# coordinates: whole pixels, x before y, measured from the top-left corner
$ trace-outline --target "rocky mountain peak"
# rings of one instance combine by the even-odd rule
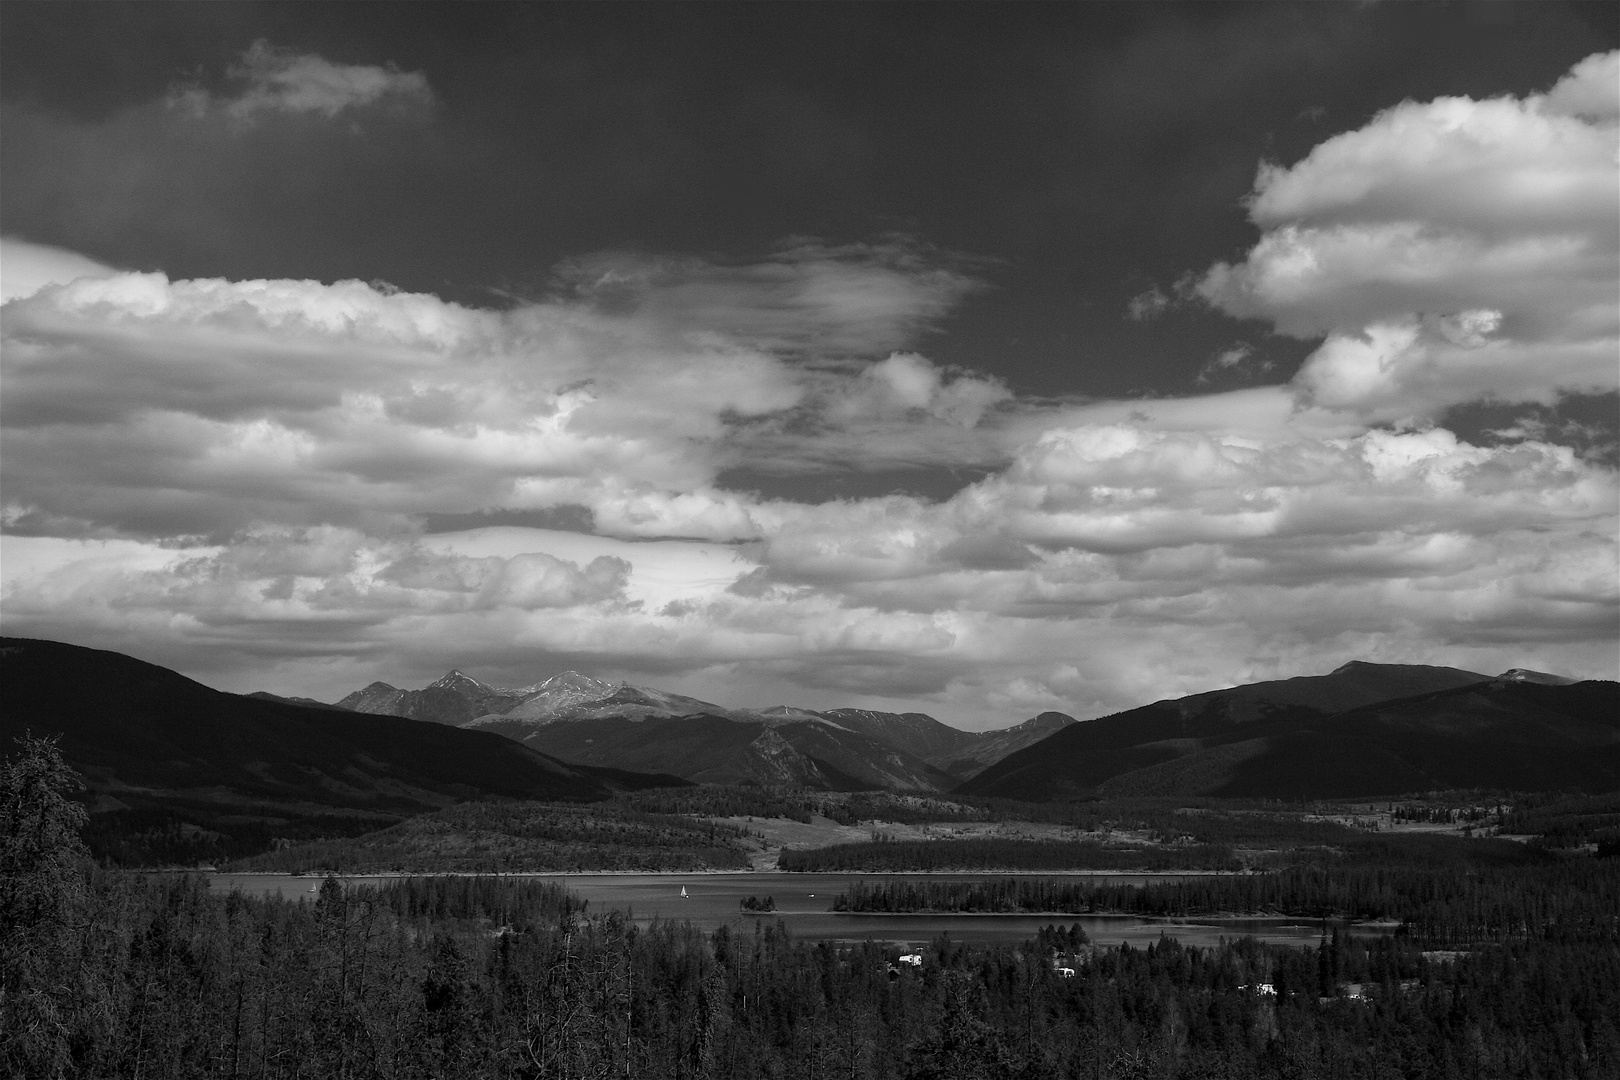
[[[427,689],[456,690],[462,692],[479,692],[488,693],[493,692],[493,688],[473,678],[458,670],[454,669],[430,685]]]
[[[599,693],[605,696],[615,689],[614,685],[572,670],[568,670],[553,676],[542,683],[541,688],[548,690],[560,690],[565,689]]]

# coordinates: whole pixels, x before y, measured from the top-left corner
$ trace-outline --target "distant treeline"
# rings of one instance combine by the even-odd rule
[[[220,864],[295,843],[356,836],[386,828],[402,820],[401,816],[377,814],[321,814],[306,816],[277,816],[277,808],[242,807],[237,815],[223,814],[219,804],[207,804],[191,814],[188,802],[173,799],[165,806],[141,806],[90,815],[82,837],[95,860],[109,867],[187,867]],[[212,827],[201,827],[193,822],[206,821]]]
[[[1308,822],[1276,815],[1211,815],[1195,817],[1186,833],[1177,834],[1165,845],[1134,845],[1125,840],[1105,844],[1087,839],[1014,839],[986,837],[906,841],[883,839],[802,850],[784,849],[779,864],[782,870],[809,872],[922,872],[952,870],[1119,870],[1130,871],[1275,869],[1297,865],[1332,865],[1342,863],[1380,866],[1441,863],[1462,866],[1509,864],[1541,858],[1539,853],[1513,841],[1416,834],[1374,833],[1329,822]],[[1211,837],[1224,837],[1225,843],[1199,841]]]
[[[1568,848],[1591,844],[1620,844],[1620,792],[1598,795],[1545,795],[1521,797],[1514,802],[1513,809],[1501,815],[1501,830],[1506,833],[1520,835],[1529,834],[1536,837],[1534,842],[1549,848]]]
[[[1570,858],[1531,865],[1486,867],[1463,873],[1448,867],[1301,867],[1273,873],[1161,882],[1143,887],[1046,879],[1008,879],[986,882],[923,881],[858,882],[834,900],[833,910],[855,912],[1122,913],[1161,918],[1218,915],[1281,915],[1319,919],[1386,920],[1402,923],[1406,933],[1432,947],[1529,936],[1572,940],[1616,934],[1620,910],[1620,861]]]
[[[820,811],[817,800],[808,790],[786,786],[732,785],[703,785],[683,788],[658,788],[616,795],[611,801],[613,806],[644,813],[717,817],[741,817],[782,818],[808,823]]]
[[[601,804],[585,805],[513,801],[465,803],[405,821],[384,830],[352,838],[334,838],[283,848],[231,863],[229,870],[304,872],[555,872],[573,871],[738,869],[748,867],[745,829],[678,816],[640,812]]]
[[[612,799],[614,805],[645,812],[720,817],[783,818],[808,823],[817,815],[848,825],[874,820],[901,823],[989,820],[991,814],[987,809],[940,797],[875,791],[851,793],[824,792],[793,785],[738,784],[656,789],[621,794]]]
[[[779,869],[794,872],[917,872],[988,869],[1005,870],[1236,870],[1242,866],[1229,846],[1205,845],[1125,847],[1087,840],[1015,839],[1000,837],[976,837],[909,841],[889,840],[850,843],[803,850],[784,848],[780,854]]]

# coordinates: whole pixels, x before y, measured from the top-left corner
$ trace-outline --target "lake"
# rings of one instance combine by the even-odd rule
[[[943,934],[954,940],[975,943],[1012,943],[1032,937],[1038,929],[1052,924],[1081,925],[1096,944],[1144,946],[1168,935],[1187,945],[1212,946],[1222,938],[1249,936],[1274,944],[1316,944],[1323,928],[1319,921],[1283,918],[1209,919],[1156,919],[1125,915],[840,914],[830,911],[832,899],[856,881],[989,881],[1008,876],[995,874],[814,874],[744,872],[680,874],[541,874],[511,875],[559,883],[590,903],[588,911],[627,910],[642,926],[654,919],[685,920],[706,931],[726,924],[750,934],[756,919],[780,919],[796,937],[809,940],[864,941],[922,944]],[[248,894],[306,897],[319,888],[321,877],[265,874],[210,874],[214,889],[239,889]],[[1205,876],[1182,874],[1043,873],[1023,876],[1132,885]],[[749,896],[774,898],[778,909],[763,916],[740,912],[740,901]],[[347,884],[384,884],[391,876],[342,876]],[[1351,925],[1349,932],[1368,935],[1389,933],[1390,927]]]

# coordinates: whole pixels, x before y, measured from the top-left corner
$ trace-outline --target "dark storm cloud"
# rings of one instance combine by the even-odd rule
[[[1296,160],[1331,131],[1352,128],[1394,101],[1543,90],[1579,58],[1614,46],[1616,31],[1578,5],[1089,4],[1085,5],[333,5],[177,5],[70,11],[23,3],[8,17],[0,79],[10,108],[0,205],[9,232],[176,277],[386,278],[407,289],[487,304],[491,287],[531,298],[545,291],[556,262],[607,249],[756,260],[791,235],[816,235],[837,246],[896,230],[1001,262],[986,276],[995,286],[961,308],[931,358],[997,375],[1019,392],[1107,394],[1191,390],[1206,358],[1231,343],[1224,321],[1190,312],[1144,325],[1119,318],[1132,296],[1248,247],[1251,229],[1241,208],[1258,160]],[[227,76],[258,41],[346,69],[421,74],[438,103],[430,125],[383,122],[272,125],[232,148],[174,135],[141,109],[197,82],[220,100],[242,91]]]

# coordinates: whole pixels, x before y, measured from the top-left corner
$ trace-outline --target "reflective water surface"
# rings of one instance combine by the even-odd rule
[[[656,919],[688,920],[705,931],[725,925],[750,933],[758,919],[780,919],[798,939],[853,941],[867,940],[920,944],[944,934],[953,940],[977,943],[1016,942],[1033,936],[1040,927],[1079,923],[1097,944],[1142,946],[1168,935],[1188,945],[1214,945],[1222,938],[1249,936],[1275,944],[1315,944],[1324,926],[1318,921],[1282,918],[1168,920],[1119,915],[1001,915],[841,914],[830,911],[831,900],[857,880],[960,881],[997,880],[997,874],[863,875],[742,872],[727,874],[550,874],[514,875],[559,883],[590,903],[588,911],[627,910],[640,925]],[[320,887],[320,877],[264,874],[211,874],[212,887],[258,895],[309,896]],[[1138,875],[1071,873],[1032,876],[1136,885],[1197,875]],[[777,909],[766,916],[741,912],[740,901],[749,896],[774,899]],[[392,877],[361,875],[341,878],[351,884],[383,884]],[[1389,926],[1350,926],[1356,934],[1389,933]]]

